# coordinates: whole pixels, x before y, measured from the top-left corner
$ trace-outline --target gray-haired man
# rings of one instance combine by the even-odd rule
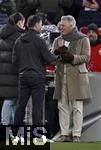
[[[73,142],[79,142],[81,134],[83,121],[83,101],[87,100],[87,99],[91,98],[91,94],[89,85],[89,81],[87,75],[87,70],[85,66],[85,62],[86,63],[89,61],[90,55],[90,46],[89,39],[83,34],[79,32],[76,26],[76,22],[74,18],[72,16],[68,15],[69,16],[63,16],[61,19],[60,25],[61,35],[57,38],[55,40],[53,44],[53,49],[55,54],[61,56],[62,60],[57,63],[56,80],[55,90],[54,97],[56,99],[58,99],[59,119],[61,131],[61,141],[70,141],[70,120],[74,121],[73,122],[72,134],[73,138]],[[72,113],[72,118],[70,118],[70,117]]]

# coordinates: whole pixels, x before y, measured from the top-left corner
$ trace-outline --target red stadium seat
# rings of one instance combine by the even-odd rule
[[[87,26],[83,26],[82,28],[81,26],[79,30],[81,30],[79,31],[85,34],[87,34],[88,30]]]

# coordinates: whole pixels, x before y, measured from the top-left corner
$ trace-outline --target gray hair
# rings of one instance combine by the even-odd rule
[[[69,15],[66,16],[62,16],[61,19],[62,21],[66,21],[70,23],[74,29],[76,25],[76,21],[73,16]]]

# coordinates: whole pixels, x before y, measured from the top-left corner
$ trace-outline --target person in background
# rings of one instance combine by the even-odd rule
[[[76,21],[78,21],[80,10],[83,9],[82,4],[83,4],[82,0],[77,1],[79,0],[58,0],[62,3],[59,3],[62,5],[59,5],[63,8],[64,12],[64,15],[70,15],[74,17]]]
[[[47,18],[49,21],[50,22],[53,24],[57,24],[60,19],[63,14],[64,16],[64,12],[62,8],[60,7],[59,2],[58,0],[50,0],[52,1],[48,0],[39,0],[40,5],[39,6],[37,9],[39,12],[43,12],[47,14]]]
[[[42,24],[45,25],[51,25],[51,21],[50,23],[49,20],[47,18],[47,14],[45,13],[40,12],[36,11],[36,15],[40,16],[42,19]]]
[[[8,14],[9,16],[12,12],[12,2],[9,0],[0,0],[0,27],[1,27],[5,24],[7,23],[8,19]],[[1,119],[1,112],[3,101],[2,103],[3,99],[0,99],[1,103],[0,101],[0,121]]]
[[[13,4],[11,0],[0,0],[0,27],[1,27],[5,24],[6,24],[8,20],[8,16],[12,14],[13,10]]]
[[[77,23],[78,26],[78,22],[80,17],[81,12],[85,10],[87,8],[88,11],[88,8],[92,10],[92,9],[96,9],[96,10],[100,11],[101,1],[99,0],[94,1],[96,0],[91,0],[95,2],[93,3],[92,3],[88,0],[89,1],[85,0],[78,0],[80,1],[76,0],[59,0],[60,7],[62,7],[64,11],[64,15],[68,15],[66,14],[73,16],[75,19]]]
[[[24,15],[24,17],[25,15],[27,19],[29,15],[36,14],[37,11],[43,13],[47,14],[47,18],[49,21],[50,22],[53,24],[57,24],[57,23],[60,19],[61,17],[64,13],[63,9],[59,6],[58,0],[50,0],[52,1],[48,0],[16,0],[16,6],[18,7],[16,7],[18,11],[21,11]]]
[[[87,67],[88,71],[97,72],[101,72],[101,37],[99,36],[98,27],[97,25],[93,23],[94,24],[90,24],[86,27],[88,28],[87,35],[89,37],[91,48],[91,55],[89,63],[88,62]]]
[[[101,11],[101,0],[83,0],[83,6],[91,9],[95,9],[99,11]]]
[[[2,108],[1,117],[1,123],[5,125],[12,124],[13,124],[14,113],[15,99],[19,98],[18,97],[18,91],[17,87],[18,83],[18,72],[17,67],[12,64],[12,53],[14,45],[14,44],[16,40],[24,31],[24,27],[25,19],[23,15],[19,12],[17,12],[9,16],[7,24],[3,26],[0,30],[0,69],[0,97],[5,100],[4,101]]]
[[[24,16],[26,21],[27,21],[28,17],[31,15],[35,14],[36,10],[40,4],[39,1],[40,0],[15,0],[16,6],[16,11],[17,11],[21,12]]]
[[[60,27],[61,35],[57,38],[54,40],[53,47],[54,53],[60,57],[60,61],[58,61],[57,66],[56,74],[55,85],[54,99],[58,99],[59,119],[61,133],[61,137],[60,137],[62,142],[69,142],[71,141],[70,136],[71,132],[70,131],[70,120],[73,122],[72,133],[73,142],[80,142],[80,138],[82,129],[83,121],[83,102],[90,98],[91,98],[91,94],[88,77],[86,73],[87,73],[87,70],[85,64],[89,61],[90,55],[90,45],[89,40],[86,35],[83,34],[79,32],[76,26],[76,22],[73,16],[67,15],[69,16],[64,16],[61,18]],[[71,114],[72,112],[73,116],[71,118]]]

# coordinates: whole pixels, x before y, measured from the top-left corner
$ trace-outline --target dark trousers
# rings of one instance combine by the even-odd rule
[[[18,100],[15,113],[14,122],[15,125],[23,125],[23,121],[25,114],[25,109],[30,96],[32,95],[32,117],[33,125],[41,125],[42,123],[41,124],[42,116],[42,112],[43,102],[45,91],[45,80],[44,78],[36,77],[20,77],[19,80],[19,90],[18,94],[19,92]]]

